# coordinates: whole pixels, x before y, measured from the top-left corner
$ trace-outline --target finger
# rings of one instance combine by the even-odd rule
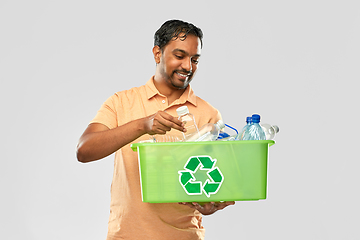
[[[236,204],[235,203],[234,201],[230,201],[228,202],[221,202],[216,205],[216,208],[219,210],[223,209],[228,206]]]
[[[161,112],[160,115],[163,119],[164,121],[160,122],[163,124],[168,127],[176,129],[180,131],[185,131],[184,125],[185,124],[178,119],[179,118],[174,117],[171,115],[165,112]]]
[[[171,115],[165,111],[163,112],[161,113],[163,113],[165,118],[172,122],[173,122],[178,125],[180,126],[184,125],[184,123],[176,117],[175,117]]]
[[[171,127],[166,118],[166,112],[164,115],[164,112],[160,111],[159,111],[150,117],[152,118],[151,125],[151,132],[154,134],[167,134],[165,133],[171,130]]]
[[[156,130],[158,134],[166,134],[166,132],[171,130],[171,127],[167,125],[165,121],[161,119],[154,119],[154,124],[153,122],[154,128],[154,130]]]
[[[216,211],[216,209],[214,205],[216,203],[212,202],[207,202],[209,203],[206,203],[202,205],[198,203],[192,203],[198,208],[195,208],[204,214],[210,214]]]
[[[192,205],[197,208],[202,208],[204,207],[199,204],[200,203],[194,202],[192,202]]]
[[[186,205],[193,209],[198,210],[201,208],[195,204],[195,205],[192,203],[187,203]]]

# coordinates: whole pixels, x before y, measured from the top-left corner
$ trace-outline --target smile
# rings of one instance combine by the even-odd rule
[[[192,74],[182,74],[178,72],[175,73],[181,77],[186,78],[190,76]]]

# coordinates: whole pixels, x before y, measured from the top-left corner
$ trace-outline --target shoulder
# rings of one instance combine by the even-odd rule
[[[202,109],[206,109],[208,111],[214,111],[218,112],[218,110],[211,104],[207,101],[197,96],[196,97],[196,102],[197,108]]]
[[[145,85],[141,85],[143,86],[135,87],[125,90],[123,90],[116,92],[111,96],[109,97],[115,101],[126,100],[126,99],[131,100],[135,97],[144,95],[146,93],[145,90]]]

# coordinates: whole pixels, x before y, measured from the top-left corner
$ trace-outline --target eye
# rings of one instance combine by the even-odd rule
[[[199,62],[199,60],[197,59],[192,59],[192,61],[194,64],[198,64]]]
[[[178,59],[183,59],[183,56],[181,55],[176,55],[174,56]]]

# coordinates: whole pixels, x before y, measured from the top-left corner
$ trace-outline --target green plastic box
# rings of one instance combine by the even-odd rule
[[[180,202],[237,201],[266,199],[267,189],[268,148],[275,143],[273,140],[259,140],[257,141],[220,141],[198,142],[176,142],[154,143],[135,143],[131,145],[131,149],[138,152],[142,194],[142,198],[143,202],[157,203]]]

